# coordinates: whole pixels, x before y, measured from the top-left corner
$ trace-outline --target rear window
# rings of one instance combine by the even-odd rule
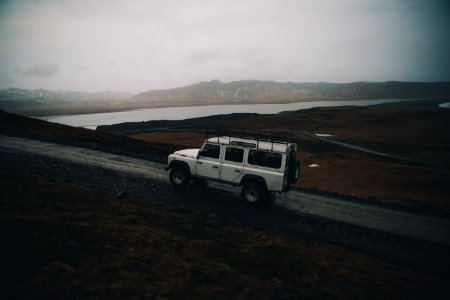
[[[267,152],[254,150],[250,150],[249,152],[248,161],[249,164],[272,168],[276,168],[277,169],[281,167],[282,157],[282,155],[277,153]]]

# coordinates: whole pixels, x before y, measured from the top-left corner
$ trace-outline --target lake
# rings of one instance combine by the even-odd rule
[[[93,129],[100,125],[108,125],[126,122],[137,122],[155,120],[178,120],[208,116],[220,114],[241,113],[275,114],[284,111],[291,111],[316,107],[328,107],[352,105],[361,106],[365,106],[386,103],[405,101],[398,99],[374,99],[376,100],[328,101],[316,101],[280,104],[217,105],[186,107],[171,107],[161,108],[139,109],[115,112],[68,115],[49,115],[36,118],[52,122],[78,127]]]

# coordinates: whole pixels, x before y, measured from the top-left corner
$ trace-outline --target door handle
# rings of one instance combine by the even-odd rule
[[[197,164],[202,164],[202,162],[201,161],[197,161]]]
[[[216,169],[219,167],[217,166],[211,166]]]
[[[234,171],[238,173],[242,172],[240,171],[242,170],[235,169]]]

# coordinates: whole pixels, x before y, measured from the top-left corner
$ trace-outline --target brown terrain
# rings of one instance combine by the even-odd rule
[[[253,130],[266,132],[284,130],[297,134],[300,144],[300,149],[297,155],[302,165],[302,176],[296,187],[353,196],[428,211],[450,213],[449,193],[450,189],[450,137],[448,133],[450,129],[450,110],[436,107],[410,107],[406,104],[366,108],[358,107],[318,108],[284,113],[280,115],[258,116],[223,124],[223,128]],[[416,165],[377,156],[325,143],[301,133],[305,131],[313,133],[330,134],[332,139],[400,156],[445,164],[442,168]],[[165,131],[134,134],[129,136],[145,141],[180,145],[197,148],[201,145],[205,137],[205,133],[180,131],[170,132]],[[316,163],[319,167],[308,167]]]
[[[413,270],[337,246],[249,226],[221,218],[183,210],[162,204],[163,197],[156,195],[147,200],[131,197],[120,199],[109,193],[96,191],[73,183],[55,182],[2,173],[1,188],[3,192],[0,217],[2,277],[2,294],[7,299],[81,299],[226,299],[235,298],[258,299],[297,299],[301,298],[324,299],[362,298],[367,299],[423,299],[440,297],[448,293],[444,278]]]
[[[249,207],[217,193],[199,190],[177,193],[166,183],[144,179],[32,155],[0,152],[2,166],[0,212],[2,295],[8,299],[52,299],[75,298],[110,299],[300,299],[435,299],[448,297],[448,269],[436,272],[377,255],[377,248],[391,247],[397,250],[404,246],[420,249],[442,251],[443,246],[414,241],[308,216],[294,216],[275,210]],[[450,110],[394,107],[366,108],[345,107],[307,110],[267,116],[255,116],[223,126],[229,127],[264,130],[290,130],[298,134],[300,141],[298,156],[302,163],[302,176],[298,188],[357,196],[358,201],[378,201],[437,213],[441,209],[447,217],[450,210],[448,201],[449,169],[414,166],[404,162],[386,159],[329,144],[304,135],[302,131],[333,134],[331,138],[402,155],[448,163]],[[182,131],[145,133],[128,137],[55,124],[0,112],[0,134],[49,141],[164,162],[168,153],[184,147],[198,147],[204,140],[204,133]],[[353,237],[368,245],[367,241],[378,241],[378,246],[366,251],[338,240]],[[273,224],[297,225],[300,230],[295,232]],[[124,188],[129,190],[128,194],[116,193]],[[307,167],[313,163],[319,164],[316,168]]]

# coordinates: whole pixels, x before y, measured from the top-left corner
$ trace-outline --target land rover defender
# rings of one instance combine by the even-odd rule
[[[169,155],[167,170],[170,170],[169,177],[171,184],[177,188],[186,188],[191,180],[212,180],[241,187],[241,195],[243,200],[252,204],[261,203],[270,198],[276,192],[287,192],[294,183],[298,180],[300,172],[300,163],[296,160],[297,144],[297,136],[282,133],[276,136],[251,133],[247,132],[215,132],[211,138],[208,131],[207,138],[200,149],[188,149],[177,151]]]

